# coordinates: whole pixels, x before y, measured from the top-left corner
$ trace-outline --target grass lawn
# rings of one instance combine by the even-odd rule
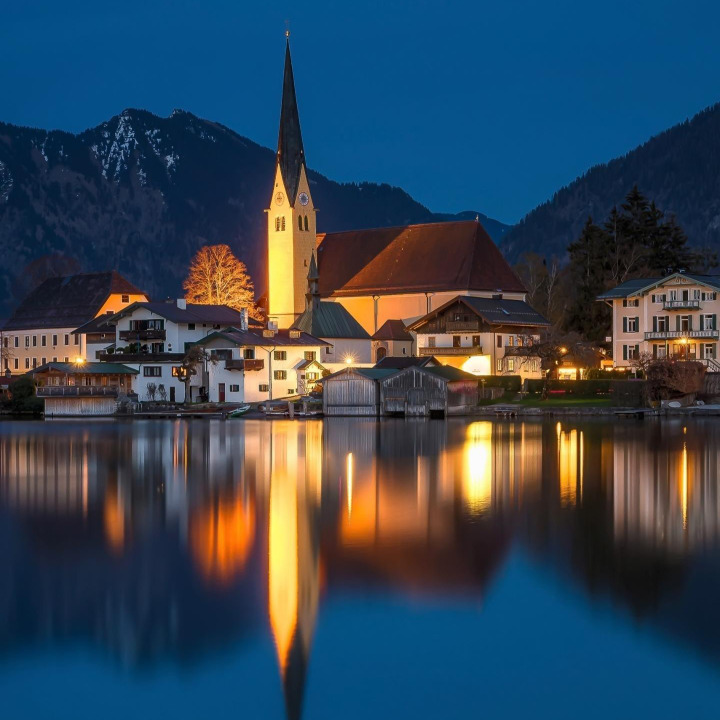
[[[525,398],[512,404],[515,404],[527,407],[536,407],[540,408],[549,407],[609,407],[613,406],[613,402],[611,398],[582,398],[560,397],[543,400],[539,398]]]

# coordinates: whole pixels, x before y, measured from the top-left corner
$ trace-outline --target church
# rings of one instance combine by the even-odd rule
[[[547,322],[526,304],[526,290],[479,221],[458,221],[318,234],[315,208],[308,177],[288,38],[286,45],[279,132],[274,183],[267,213],[268,249],[268,321],[277,328],[301,328],[335,345],[342,341],[372,341],[388,322],[416,327],[423,318],[461,296],[486,298],[497,305],[493,321],[479,316],[467,321],[501,338],[506,325],[510,328],[506,335],[535,337]],[[473,355],[485,352],[468,334],[466,354],[462,335],[447,334],[448,353],[442,352],[443,338],[433,339],[440,361],[462,367]],[[488,363],[471,365],[495,373],[502,366]],[[379,359],[364,354],[356,360],[365,363]],[[374,345],[379,357],[386,351]],[[493,361],[497,356],[497,347],[492,348]],[[520,310],[524,311],[521,317],[512,317]]]

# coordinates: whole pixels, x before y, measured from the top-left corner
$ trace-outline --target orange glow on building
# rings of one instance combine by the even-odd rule
[[[246,503],[238,497],[232,500],[222,500],[198,512],[191,517],[190,526],[190,544],[194,560],[203,577],[211,584],[225,585],[232,581],[244,568],[253,545],[255,532],[255,512],[253,503]]]

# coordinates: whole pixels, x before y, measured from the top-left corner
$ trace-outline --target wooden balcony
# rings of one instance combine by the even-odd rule
[[[418,349],[420,357],[433,356],[470,356],[481,355],[483,354],[482,347],[478,346],[465,346],[461,347],[422,347]]]
[[[58,397],[116,397],[122,392],[130,392],[129,388],[125,389],[115,385],[101,386],[88,386],[81,385],[77,386],[39,386],[36,390],[37,397],[41,398]]]
[[[98,352],[97,355],[98,360],[107,362],[143,364],[167,362],[172,362],[177,363],[181,362],[185,356],[183,353],[117,353]]]
[[[244,363],[244,371],[260,371],[264,369],[264,359],[247,359],[243,361]]]
[[[123,330],[119,331],[119,339],[127,342],[150,340],[166,340],[166,329],[137,329],[135,330]]]
[[[476,319],[475,321],[446,321],[445,325],[446,329],[446,332],[463,331],[479,332],[480,328],[479,323]]]

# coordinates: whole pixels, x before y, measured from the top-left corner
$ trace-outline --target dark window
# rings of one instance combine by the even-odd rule
[[[457,348],[461,347],[461,336],[454,335],[453,338],[453,348]]]
[[[302,216],[298,215],[298,226],[299,230],[303,231],[303,221]]]
[[[64,343],[66,346],[69,345],[69,336],[70,335],[66,334],[64,336]]]
[[[285,351],[278,350],[274,351],[274,359],[279,361],[288,359],[287,358],[287,352]]]
[[[32,336],[32,346],[35,347],[37,346],[37,336]]]
[[[314,361],[316,358],[316,353],[313,351],[305,351],[304,356],[305,360],[310,361]]]
[[[19,369],[19,362],[18,358],[15,358],[14,361],[14,369],[17,370]]]
[[[75,334],[73,343],[74,345],[78,345],[79,343],[79,335]]]
[[[46,344],[47,340],[45,335],[42,335],[41,338],[41,345],[42,347],[46,347]]]
[[[308,219],[307,214],[304,218],[304,227],[305,231],[307,231],[309,230]]]
[[[480,345],[480,337],[479,335],[476,335],[472,336],[472,343],[473,347],[479,347]]]
[[[162,373],[162,368],[159,366],[145,366],[143,369],[143,373],[144,377],[161,377]]]
[[[195,323],[188,323],[188,330],[195,330]]]
[[[239,392],[239,388],[240,389],[238,384],[231,384],[229,387],[229,391],[232,392]]]
[[[243,358],[246,359],[254,359],[255,357],[255,352],[254,348],[247,348],[243,350]]]
[[[58,342],[58,336],[55,334],[53,334],[52,337],[52,344],[53,346],[57,346]]]
[[[45,365],[47,361],[47,359],[43,357],[42,359],[41,357],[41,365]]]
[[[497,338],[497,347],[500,348],[502,347],[502,335],[498,335]]]
[[[14,347],[17,348],[19,347],[19,336],[15,336],[14,339]]]
[[[265,384],[260,384],[259,387],[259,392],[268,392],[269,390],[269,385]]]
[[[283,232],[286,228],[286,220],[284,216],[282,216],[281,219],[280,226],[280,228]]]
[[[125,294],[121,296],[121,302],[124,303],[129,303],[129,295]]]
[[[283,370],[275,370],[273,376],[275,380],[286,380],[287,378],[287,371]]]

